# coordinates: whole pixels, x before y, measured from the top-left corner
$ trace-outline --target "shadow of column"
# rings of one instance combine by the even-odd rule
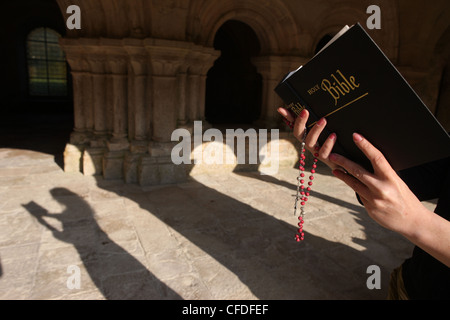
[[[107,189],[135,202],[150,215],[155,216],[175,231],[184,250],[200,250],[237,276],[257,299],[369,299],[386,297],[387,283],[383,283],[383,290],[371,291],[366,286],[367,275],[366,270],[369,265],[378,264],[367,255],[340,242],[333,242],[306,232],[306,241],[300,244],[294,241],[296,227],[251,206],[195,181],[186,184],[159,186],[146,191],[138,191],[125,185],[114,188],[110,188],[99,183],[99,187]],[[208,274],[203,274],[200,270],[200,277],[208,275],[202,279],[212,291],[229,290],[230,283],[207,280],[221,277],[220,270],[208,270]],[[358,215],[361,208],[356,212],[352,206],[350,214]],[[388,281],[388,274],[381,274],[383,280]],[[196,259],[190,262],[198,267]]]
[[[89,276],[106,299],[180,299],[179,295],[163,283],[147,270],[146,266],[113,241],[101,228],[94,217],[94,212],[87,202],[76,194],[65,188],[55,188],[51,190],[51,195],[67,209],[59,213],[50,213],[35,202],[31,202],[23,206],[38,222],[52,232],[53,236],[60,241],[72,244],[77,251]],[[55,220],[61,223],[62,227],[61,232],[46,220]],[[57,196],[63,194],[65,196]]]
[[[30,214],[59,240],[73,245],[77,251],[89,276],[106,299],[179,299],[191,295],[189,290],[194,290],[180,281],[187,269],[194,280],[208,288],[210,295],[206,298],[242,297],[242,291],[234,295],[233,290],[248,290],[254,297],[261,299],[385,299],[387,292],[387,283],[389,275],[385,267],[382,275],[382,290],[369,290],[366,285],[368,266],[381,263],[376,260],[379,255],[372,255],[370,244],[359,242],[366,249],[358,250],[343,243],[331,241],[307,232],[305,241],[299,244],[294,241],[296,226],[271,215],[273,207],[264,212],[238,199],[193,180],[187,183],[144,188],[122,183],[113,184],[98,178],[97,187],[121,197],[143,209],[139,219],[144,219],[148,213],[148,224],[144,227],[134,225],[139,234],[156,232],[151,223],[155,217],[173,231],[170,236],[175,238],[156,239],[154,243],[142,242],[149,268],[111,239],[95,219],[93,209],[84,199],[66,188],[55,188],[51,190],[52,197],[67,208],[59,213],[50,213],[44,208],[33,202],[24,205]],[[172,267],[180,273],[169,279],[155,277],[153,267],[164,268],[164,261],[159,260],[164,250],[174,250],[163,246],[169,240],[178,244],[177,250],[184,251],[184,261],[178,261],[180,265],[189,260],[189,269]],[[347,208],[351,216],[366,229],[371,227],[368,219],[362,217],[363,207],[316,192],[315,196]],[[287,193],[296,189],[294,185],[269,176],[247,173],[238,174],[284,186]],[[232,184],[234,188],[248,189],[251,185]],[[52,225],[51,220],[58,222],[63,227],[57,229]],[[204,261],[214,261],[210,265]],[[152,252],[157,247],[159,252]]]

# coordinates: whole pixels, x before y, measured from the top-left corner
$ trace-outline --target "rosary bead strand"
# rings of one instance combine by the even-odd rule
[[[297,178],[297,190],[295,198],[294,211],[294,216],[296,216],[298,212],[298,202],[300,202],[300,212],[298,218],[299,219],[297,232],[295,236],[295,241],[299,242],[304,240],[303,223],[304,225],[305,206],[307,201],[310,195],[311,189],[316,171],[319,153],[320,146],[316,146],[314,156],[312,168],[310,172],[309,180],[306,188],[305,183],[305,171],[306,161],[305,163],[306,155],[305,143],[306,142],[302,142],[299,164],[299,175]],[[283,119],[286,125],[293,129],[294,123],[287,120]],[[305,129],[303,141],[304,141],[306,137],[306,131]]]
[[[299,222],[297,232],[295,236],[295,241],[299,242],[304,240],[304,235],[303,228],[306,202],[308,201],[313,183],[314,175],[316,171],[318,159],[316,158],[320,155],[316,152],[314,155],[313,165],[311,170],[311,174],[309,177],[309,182],[307,183],[308,187],[305,187],[305,164],[306,166],[305,158],[306,160],[305,151],[306,153],[304,141],[301,146],[301,152],[299,164],[299,175],[297,178],[297,191],[294,208],[294,215],[297,215],[297,207],[299,200],[301,205],[300,209],[300,213],[298,217]],[[315,151],[318,151],[318,147],[316,147]]]

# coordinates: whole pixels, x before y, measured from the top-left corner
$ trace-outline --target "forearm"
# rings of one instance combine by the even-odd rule
[[[423,207],[417,209],[418,211],[415,221],[412,225],[411,230],[403,232],[403,234],[407,239],[444,264],[448,267],[450,267],[450,222],[433,212]]]

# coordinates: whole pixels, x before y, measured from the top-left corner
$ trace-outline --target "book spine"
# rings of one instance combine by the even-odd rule
[[[307,109],[310,115],[308,120],[308,124],[315,123],[320,120],[319,118],[314,111],[310,108],[296,91],[289,83],[288,81],[285,81],[284,84],[294,98],[296,102],[291,106],[291,108],[300,109],[300,110],[296,116],[298,116],[303,109]]]
[[[310,129],[320,119],[310,106],[305,102],[297,92],[289,83],[286,79],[280,83],[275,89],[276,92],[284,102],[285,104],[283,107],[289,111],[295,119],[299,114],[304,109],[308,110],[309,114],[308,121],[306,125],[307,129]],[[331,134],[328,127],[325,127],[323,132],[328,136]],[[319,142],[321,145],[324,141],[323,134],[320,135]]]
[[[276,93],[278,94],[285,104],[283,107],[289,111],[295,119],[299,114],[304,109],[308,110],[309,114],[309,118],[307,124],[308,128],[312,127],[316,122],[320,120],[320,119],[310,106],[304,101],[294,88],[290,85],[288,81],[282,81],[275,89]]]

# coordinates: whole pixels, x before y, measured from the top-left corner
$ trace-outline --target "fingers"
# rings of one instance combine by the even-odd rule
[[[376,186],[379,179],[388,178],[392,175],[393,169],[380,151],[374,147],[371,143],[358,133],[353,133],[353,140],[360,150],[364,153],[371,163],[374,170],[374,174],[369,172],[359,165],[342,156],[336,154],[332,154],[328,157],[332,162],[343,167],[354,177],[370,188]]]
[[[343,168],[358,180],[369,187],[374,186],[375,180],[375,176],[370,173],[359,165],[341,156],[332,154],[331,153],[336,141],[336,134],[331,134],[321,147],[318,153],[319,159],[327,163],[332,168],[336,166]],[[389,163],[380,151],[374,147],[371,143],[358,133],[353,133],[353,140],[360,150],[364,153],[371,163],[375,174],[380,177],[387,178],[392,174],[393,170]],[[294,118],[288,110],[281,107],[276,110],[286,119],[291,122],[295,122],[293,130],[293,134],[299,141],[303,141],[305,132],[306,125],[309,115],[308,111],[304,109],[297,118]],[[322,118],[315,124],[309,132],[305,140],[306,148],[313,153],[317,153],[318,146],[317,142],[327,123],[326,119]],[[330,165],[331,160],[334,165]]]
[[[326,120],[323,118],[316,123],[309,132],[307,138],[305,142],[307,147],[310,151],[314,150],[314,149],[317,144],[318,139],[320,135],[324,129],[326,125]]]
[[[294,119],[294,118],[290,112],[284,108],[281,107],[277,109],[278,113],[283,116],[286,120],[292,123],[294,123],[293,132],[294,136],[300,141],[303,141],[306,124],[309,116],[309,112],[305,109],[303,109],[298,117]]]
[[[345,169],[353,178],[359,181],[364,185],[371,188],[377,184],[377,180],[375,176],[366,170],[358,164],[340,155],[332,153],[329,157],[330,161],[336,165],[341,167]],[[347,183],[347,179],[343,181]]]
[[[307,121],[309,116],[309,113],[305,108],[296,119],[295,122],[293,133],[296,138],[300,141],[303,141],[304,139],[305,130]]]
[[[336,142],[337,137],[336,134],[332,133],[328,137],[320,148],[318,152],[318,158],[323,161],[328,160],[328,158]]]
[[[364,204],[368,201],[364,200],[371,197],[371,193],[369,188],[360,181],[350,175],[345,173],[338,169],[332,171],[333,175],[334,175],[339,179],[345,183],[351,188],[359,195],[361,200]]]
[[[366,139],[361,135],[357,133],[353,133],[353,140],[360,150],[364,153],[371,163],[376,174],[381,176],[386,177],[392,174],[393,170],[392,168],[382,153],[377,149]]]
[[[281,107],[276,110],[281,114],[279,115],[281,115],[290,122],[294,122],[295,119],[294,118],[291,114],[290,112],[285,109]]]

